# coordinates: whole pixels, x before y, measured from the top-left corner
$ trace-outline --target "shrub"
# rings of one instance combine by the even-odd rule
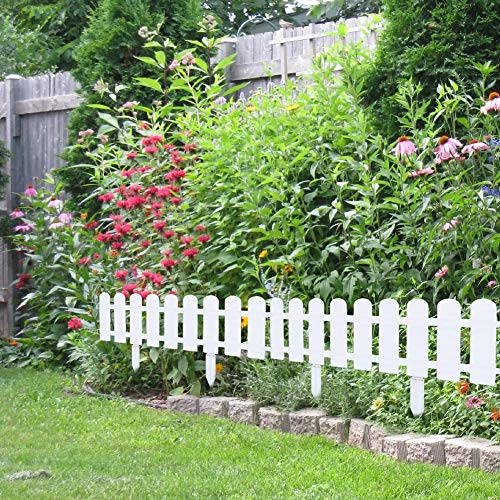
[[[397,92],[399,82],[412,78],[423,87],[419,99],[419,104],[430,98],[435,103],[437,84],[446,84],[450,79],[458,82],[467,92],[471,92],[477,80],[477,73],[474,68],[475,63],[498,60],[497,49],[500,43],[500,35],[498,29],[500,22],[500,12],[486,1],[471,2],[464,0],[447,0],[443,2],[436,2],[432,0],[384,0],[384,13],[387,23],[377,42],[376,57],[366,82],[367,101],[371,103],[376,102],[375,109],[378,127],[386,134],[393,137],[398,135],[398,116],[404,111],[394,97]],[[491,84],[500,77],[500,70],[497,66],[492,73]]]

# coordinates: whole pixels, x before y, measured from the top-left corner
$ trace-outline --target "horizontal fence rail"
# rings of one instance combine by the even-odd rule
[[[377,316],[373,312],[373,306],[368,299],[359,299],[354,303],[353,314],[348,314],[346,301],[334,298],[326,312],[322,299],[312,299],[305,310],[303,302],[298,298],[291,299],[286,310],[282,299],[274,298],[267,303],[261,296],[248,299],[248,309],[243,309],[239,297],[227,297],[221,310],[218,298],[210,295],[204,298],[200,308],[197,297],[185,296],[181,307],[175,295],[168,295],[162,303],[156,295],[148,295],[144,305],[141,295],[133,294],[128,302],[122,293],[115,294],[112,302],[109,294],[103,292],[100,296],[100,340],[132,344],[132,364],[135,371],[139,366],[141,345],[196,352],[201,346],[206,356],[206,376],[210,385],[214,384],[216,373],[216,354],[239,357],[244,354],[251,359],[275,359],[303,363],[306,356],[311,368],[311,391],[316,398],[321,392],[321,366],[347,367],[350,360],[355,369],[370,371],[376,364],[381,373],[397,374],[403,366],[410,378],[410,407],[415,416],[422,415],[424,408],[424,379],[428,377],[430,369],[435,370],[437,379],[458,382],[463,374],[469,374],[470,382],[477,384],[494,385],[500,370],[497,366],[497,330],[499,326],[496,303],[482,298],[472,303],[469,318],[463,318],[460,304],[454,299],[443,300],[438,305],[436,318],[429,317],[429,305],[421,299],[412,299],[406,306],[406,316],[400,316],[400,306],[396,300],[386,299],[379,304]],[[430,340],[436,345],[435,356],[429,348]],[[247,318],[248,326],[242,327],[242,318]]]

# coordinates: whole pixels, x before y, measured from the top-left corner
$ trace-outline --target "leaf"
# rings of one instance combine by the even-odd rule
[[[187,376],[187,372],[189,364],[186,356],[184,356],[180,358],[178,362],[178,370],[185,376]]]
[[[173,396],[177,395],[181,395],[184,393],[184,389],[183,385],[172,390],[169,394]]]
[[[135,80],[141,85],[151,89],[156,90],[159,92],[163,93],[163,90],[161,84],[156,80],[149,78],[140,77],[136,77]]]
[[[86,106],[90,108],[96,109],[100,109],[112,111],[112,108],[109,107],[105,105],[99,104],[87,104]]]
[[[156,67],[160,66],[159,65],[156,60],[150,57],[142,57],[136,56],[135,58],[149,65]]]
[[[149,351],[149,356],[151,360],[155,365],[157,361],[159,356],[159,349],[157,348],[152,347]]]
[[[162,68],[164,68],[166,64],[166,59],[165,52],[163,51],[155,51],[155,58],[156,60]]]
[[[192,385],[190,391],[190,393],[196,396],[199,396],[201,392],[201,382],[198,380],[196,380]]]
[[[120,126],[117,119],[113,116],[109,114],[105,113],[98,113],[99,118],[116,129],[120,129]]]

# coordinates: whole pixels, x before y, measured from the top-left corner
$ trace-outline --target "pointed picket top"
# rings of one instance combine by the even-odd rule
[[[497,318],[496,304],[490,300],[484,299],[475,300],[471,305],[471,314],[470,318],[471,328],[470,357],[470,381],[476,384],[495,385],[496,373],[496,358],[497,348],[496,344]]]
[[[255,359],[265,359],[265,344],[266,322],[265,314],[266,312],[266,301],[261,297],[251,297],[248,302],[248,357]]]
[[[120,343],[126,343],[127,339],[126,320],[125,295],[121,293],[117,293],[114,298],[114,338],[115,342]]]
[[[198,301],[196,297],[191,295],[184,296],[183,305],[183,336],[182,341],[184,350],[189,351],[198,351]]]
[[[399,305],[397,301],[393,299],[385,299],[381,301],[379,308],[379,372],[396,374],[399,373],[399,330],[400,324],[399,309]]]
[[[445,299],[438,303],[437,312],[437,378],[443,380],[452,381],[456,381],[460,380],[460,372],[461,324],[462,320],[461,315],[461,307],[457,300],[451,299]]]
[[[348,347],[347,340],[347,304],[345,300],[338,298],[332,301],[330,305],[330,342],[332,354],[331,357],[331,365],[337,367],[347,367],[347,351]]]
[[[102,293],[99,297],[99,320],[100,340],[105,341],[110,341],[111,337],[111,318],[110,311],[111,313],[110,295],[107,293]]]
[[[372,303],[367,299],[357,299],[354,304],[354,318],[353,322],[354,336],[354,368],[369,371],[372,367],[372,330],[373,326],[372,309]]]
[[[231,296],[225,299],[224,307],[225,309],[224,332],[224,354],[227,356],[234,356],[241,357],[241,323],[242,319],[241,300],[235,296]]]
[[[151,347],[159,347],[160,345],[159,339],[160,323],[160,305],[158,296],[155,294],[151,294],[146,297],[146,319],[147,345]]]

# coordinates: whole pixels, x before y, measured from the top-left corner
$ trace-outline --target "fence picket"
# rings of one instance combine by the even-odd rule
[[[241,301],[238,297],[230,296],[225,300],[224,349],[224,355],[241,357],[241,321],[242,317],[241,306]]]
[[[125,296],[121,293],[117,293],[114,298],[114,338],[115,342],[120,343],[125,343],[127,338],[126,323]]]
[[[308,338],[309,358],[309,362],[311,365],[311,391],[314,397],[319,397],[321,390],[321,367],[324,363],[324,344],[325,340],[324,329],[324,304],[322,300],[315,298],[309,302],[308,314],[309,318]]]
[[[177,297],[174,295],[167,295],[164,301],[164,344],[165,348],[176,349],[178,348],[179,341],[178,330],[178,318],[179,310]]]
[[[399,305],[397,301],[393,299],[385,299],[381,301],[379,308],[379,370],[384,373],[390,373],[395,374],[399,373],[399,328],[400,324],[399,311]]]
[[[190,295],[184,296],[183,305],[183,338],[182,340],[184,349],[188,351],[197,351],[198,347],[198,302],[196,297]]]
[[[276,298],[272,298],[270,302],[270,337],[271,359],[284,360],[284,309],[283,300]]]
[[[292,298],[289,303],[289,349],[288,356],[290,361],[296,362],[300,362],[304,361],[304,340],[303,336],[304,330],[304,314],[302,301],[297,298]]]
[[[218,351],[219,323],[219,302],[217,297],[213,296],[208,296],[203,299],[203,352],[206,353],[206,377],[210,386],[212,386],[215,380],[216,374],[216,355]]]
[[[450,381],[458,381],[460,378],[460,338],[461,316],[461,308],[459,303],[453,299],[447,299],[442,301],[438,304],[437,311],[437,378]]]
[[[100,336],[100,340],[105,341],[110,341],[111,331],[111,322],[110,313],[111,309],[110,304],[110,295],[107,293],[102,293],[99,298],[99,322]]]
[[[158,296],[154,294],[151,294],[146,297],[146,325],[147,345],[151,347],[159,347],[160,313],[159,300]]]
[[[413,299],[408,303],[407,314],[407,374],[416,377],[427,377],[428,371],[428,304],[421,299]]]
[[[141,345],[142,343],[142,299],[141,295],[133,293],[130,299],[130,340],[133,345]]]
[[[371,370],[372,366],[372,305],[370,301],[366,299],[357,299],[354,304],[354,343],[354,369]]]
[[[265,359],[265,344],[266,322],[265,314],[266,312],[266,303],[264,299],[260,297],[251,297],[248,302],[248,357],[255,359]]]
[[[491,301],[484,299],[480,299],[473,302],[471,306],[471,334],[470,357],[470,381],[476,384],[495,385],[496,369],[496,330],[497,318],[496,305]]]
[[[347,367],[347,303],[342,299],[334,299],[330,305],[330,342],[332,354],[331,357],[331,365],[337,367]]]

